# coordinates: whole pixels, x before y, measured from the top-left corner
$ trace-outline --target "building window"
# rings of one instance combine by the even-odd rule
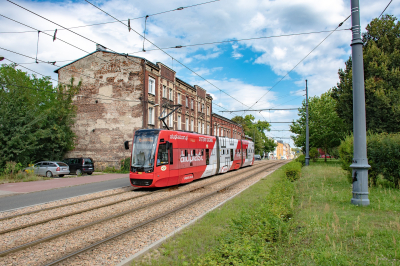
[[[180,104],[181,104],[181,95],[179,92],[177,95],[177,103]]]
[[[199,120],[198,125],[198,133],[201,133],[201,123]]]
[[[173,115],[169,116],[169,127],[173,127],[173,116],[171,116]]]
[[[213,135],[216,136],[216,126],[214,126],[214,130]]]
[[[155,79],[151,78],[150,76],[149,78],[149,82],[148,93],[155,94]]]
[[[192,98],[191,100],[191,108],[193,111],[194,107],[194,102]]]
[[[186,97],[186,107],[190,106],[189,105],[189,99],[190,98]]]
[[[178,130],[181,130],[181,117],[179,114],[177,120],[178,118]]]
[[[172,101],[173,101],[173,93],[172,89],[169,89],[169,100]]]
[[[201,112],[204,113],[204,104],[202,104],[202,107]]]
[[[185,123],[186,132],[187,131],[189,131],[189,118],[186,118]]]
[[[152,125],[154,125],[154,109],[153,107],[149,107],[148,116],[148,123]]]
[[[207,115],[209,115],[209,106],[207,106]]]
[[[165,85],[163,85],[162,97],[165,98],[167,98],[167,89]]]
[[[198,111],[199,113],[201,109],[201,105],[199,101],[198,106]]]
[[[204,134],[204,123],[202,123],[202,134]]]
[[[210,127],[211,126],[207,125],[207,132],[206,133],[207,135],[210,134]]]
[[[191,131],[194,131],[194,121],[192,118],[191,123]]]

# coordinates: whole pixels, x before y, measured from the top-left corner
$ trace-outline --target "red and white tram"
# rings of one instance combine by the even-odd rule
[[[136,187],[163,187],[176,185],[190,182],[194,180],[233,170],[254,164],[254,144],[252,141],[205,135],[189,132],[164,130],[158,129],[143,129],[135,132],[132,147],[132,152],[130,174],[130,180],[132,185]],[[127,144],[125,148],[130,148]]]

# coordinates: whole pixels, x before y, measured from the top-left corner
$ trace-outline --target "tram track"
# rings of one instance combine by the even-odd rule
[[[86,224],[47,236],[0,252],[0,256],[4,257],[27,248],[31,249],[40,244],[48,242],[61,237],[95,225],[98,225],[141,210],[145,210],[154,205],[164,203],[169,200],[176,199],[180,197],[183,198],[183,195],[196,194],[192,192],[206,187],[210,187],[214,186],[218,183],[229,181],[233,177],[229,177],[223,178],[214,182],[209,182],[206,184],[195,182],[190,184],[196,184],[196,186],[184,186],[183,191],[179,192],[179,188],[176,193],[167,197],[162,197],[159,199],[139,207],[135,207],[119,213],[108,216]],[[264,172],[265,170],[276,166],[273,162],[269,164],[262,164],[257,167],[245,168],[248,172],[249,170],[253,173],[247,175],[247,179],[256,173]],[[240,180],[232,184],[226,186],[213,192],[207,196],[201,196],[199,200],[203,199],[204,197],[208,197],[238,183],[243,181],[241,178]],[[163,214],[158,218],[156,220],[184,208],[184,206],[177,207]],[[154,220],[156,218],[149,218],[148,221],[139,221],[139,225],[143,226]],[[94,240],[89,242],[90,246],[85,249],[89,249],[101,244],[97,242],[93,243]],[[99,237],[110,240],[119,236],[117,235],[112,237],[111,236]],[[157,191],[155,192],[165,192],[166,189]],[[241,172],[234,176],[241,176]],[[189,206],[194,203],[195,198],[192,203],[188,203]],[[121,231],[120,235],[128,229]],[[94,229],[95,232],[101,229]],[[167,207],[161,207],[161,209],[165,209]],[[133,231],[136,227],[129,230]],[[103,243],[104,239],[99,240]],[[137,198],[139,197],[134,197],[130,200]],[[141,215],[145,215],[145,211]],[[152,193],[145,193],[148,195]],[[210,181],[210,179],[204,181]],[[54,219],[60,219],[59,217]],[[42,247],[38,249],[44,249]],[[258,171],[261,167],[262,169]],[[144,195],[140,197],[146,196]],[[85,251],[81,251],[80,253]]]
[[[106,207],[114,205],[134,199],[150,195],[150,194],[159,193],[166,191],[170,191],[171,187],[166,188],[158,190],[157,191],[149,192],[118,200],[103,204],[97,205],[93,207],[83,209],[66,213],[45,219],[28,223],[15,227],[0,230],[0,235],[14,231],[20,230],[26,228],[59,219],[79,214]],[[15,219],[24,216],[61,208],[67,207],[71,206],[101,199],[110,198],[115,196],[124,194],[128,194],[141,188],[134,188],[130,190],[123,192],[118,192],[110,195],[102,196],[70,203],[59,205],[37,210],[10,216],[0,218],[0,222],[6,220]],[[2,228],[7,226],[3,225],[2,224]],[[258,168],[253,168],[254,170]]]

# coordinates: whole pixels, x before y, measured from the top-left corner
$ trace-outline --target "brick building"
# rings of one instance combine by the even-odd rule
[[[193,86],[176,77],[176,72],[167,66],[159,62],[155,64],[143,58],[110,52],[98,45],[96,51],[56,70],[60,83],[69,83],[72,76],[75,80],[75,84],[82,80],[82,86],[80,91],[74,98],[74,103],[77,107],[77,115],[74,130],[77,136],[74,150],[65,155],[69,157],[85,156],[93,158],[99,170],[107,166],[119,167],[120,159],[130,156],[130,152],[125,150],[122,142],[133,139],[134,131],[144,128],[163,128],[162,122],[157,118],[173,109],[173,105],[182,104],[182,106],[165,121],[172,130],[185,130],[211,135],[212,97],[203,89],[197,85]]]
[[[225,136],[230,138],[239,139],[246,139],[243,129],[241,125],[234,122],[233,121],[226,118],[217,114],[213,113],[212,116],[212,135],[217,136]]]

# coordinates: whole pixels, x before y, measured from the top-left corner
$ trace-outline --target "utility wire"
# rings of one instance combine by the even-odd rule
[[[99,98],[95,98],[95,97],[79,95],[81,97],[91,98],[95,99],[108,100],[118,101],[127,102],[142,102],[140,101],[129,100],[121,99],[116,99],[109,96],[104,95],[100,94],[97,94],[97,95],[108,98],[109,99]],[[68,84],[64,83],[52,78],[49,76],[47,76],[36,71],[31,69],[24,66],[19,66],[26,69],[32,72],[42,76],[44,77],[48,77],[48,78],[64,85],[68,86],[71,84]],[[17,63],[7,58],[4,58],[7,60],[15,64]]]
[[[379,19],[383,14],[392,2],[394,0],[391,0],[382,12],[378,18]]]
[[[213,0],[215,1],[211,1],[197,4],[188,6],[181,7],[174,9],[157,13],[149,15],[139,17],[131,19],[129,20],[135,20],[139,19],[144,18],[147,16],[149,17],[171,12],[175,11],[179,11],[184,9],[193,7],[206,4],[221,1],[219,0]],[[119,21],[115,21],[111,22],[97,23],[94,24],[84,25],[67,28],[69,29],[73,29],[87,27],[100,25],[117,23]],[[1,33],[28,33],[37,32],[35,31],[24,31],[20,32],[0,32]],[[45,31],[53,32],[55,30],[42,30]],[[121,20],[124,21],[129,21],[127,20]],[[66,30],[64,29],[58,29],[61,30]]]
[[[133,32],[134,32],[140,36],[145,39],[150,43],[156,47],[168,56],[172,58],[181,65],[190,71],[197,76],[205,81],[212,86],[219,90],[225,94],[243,105],[248,107],[248,106],[219,88],[203,77],[188,67],[162,49],[148,39],[132,28],[131,28]],[[118,21],[122,24],[126,26],[128,26],[127,25],[110,14],[93,4],[87,0],[84,0],[88,3],[99,10],[113,18]],[[11,0],[6,0],[9,1]]]
[[[330,31],[320,31],[314,32],[298,33],[288,34],[269,36],[257,37],[251,38],[239,39],[235,39],[223,41],[210,42],[206,43],[193,44],[183,45],[179,45],[167,47],[156,49],[147,49],[146,52],[149,51],[153,51],[161,49],[165,50],[170,49],[178,49],[188,47],[199,46],[217,44],[234,42],[247,41],[252,40],[267,39],[284,37],[297,36],[315,34],[332,32],[336,30],[329,30]],[[135,51],[137,52],[127,53],[130,54],[140,53],[144,51]],[[352,29],[344,29],[340,30],[336,31],[343,31],[350,30]]]
[[[67,28],[60,25],[48,19],[43,17],[38,14],[23,7],[9,0],[6,0],[21,8],[42,18],[56,25],[68,30],[69,31],[79,36],[92,42],[97,44],[98,43],[94,41],[73,31],[67,29]],[[109,50],[114,52],[118,54],[120,54],[115,51],[112,51],[114,50],[108,48]],[[143,37],[142,35],[138,33],[133,29],[132,30],[138,34],[142,37]],[[190,70],[190,69],[175,59],[178,62]],[[194,73],[200,77],[202,77],[199,75],[195,72],[191,70]],[[218,106],[221,108],[226,109],[222,107],[221,107],[222,106],[216,105]],[[174,58],[168,54],[165,52],[168,55],[172,58]],[[127,59],[131,60],[131,59],[127,57]],[[103,59],[103,61],[109,62],[107,61]],[[212,84],[209,82],[203,78],[205,80],[209,83]],[[113,18],[117,20],[117,19],[113,17]],[[121,23],[125,25],[125,24],[121,22]],[[230,96],[229,94],[226,95]],[[215,86],[214,86],[214,87],[218,88]],[[112,17],[111,14],[110,16]],[[152,44],[154,45],[153,42]],[[232,95],[231,97],[233,98]],[[145,37],[144,39],[146,39]]]
[[[334,30],[329,34],[315,47],[303,58],[289,71],[276,83],[264,94],[252,105],[251,104],[250,109],[256,104],[266,95],[275,87],[287,76],[302,62],[315,50],[329,37],[340,27],[344,24],[343,23],[349,19],[351,15],[348,16],[348,17],[337,26],[335,30]]]
[[[300,108],[290,108],[278,109],[268,108],[270,109],[266,109],[250,110],[244,110],[228,111],[219,111],[222,112],[236,112],[251,111],[256,111],[260,112],[262,111],[281,110],[297,110]]]

